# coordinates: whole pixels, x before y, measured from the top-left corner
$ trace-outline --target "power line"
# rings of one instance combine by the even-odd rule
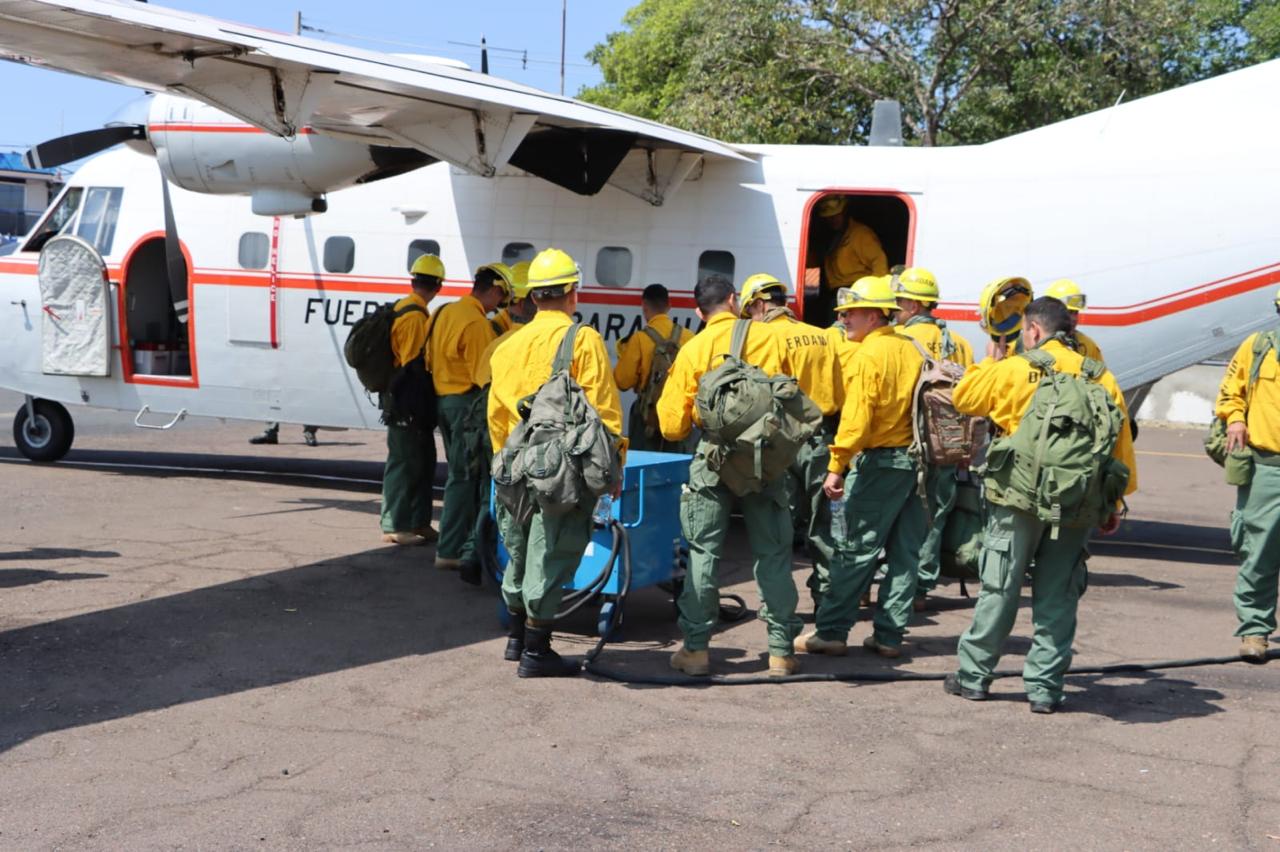
[[[302,32],[362,42],[419,50],[456,54],[461,53],[452,46],[480,48],[480,44],[457,41],[448,41],[443,45],[401,40],[382,36],[348,32],[320,26],[310,23],[304,18],[299,25]],[[541,58],[536,54],[531,56],[526,49],[485,45],[489,51],[520,55],[522,63],[560,66],[560,60],[552,58]],[[594,68],[593,64],[587,63],[565,62],[565,67]]]

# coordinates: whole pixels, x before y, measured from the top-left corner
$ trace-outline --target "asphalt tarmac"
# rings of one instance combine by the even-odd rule
[[[130,416],[77,411],[78,442],[66,462],[41,467],[18,460],[6,429],[0,437],[0,841],[0,848],[308,849],[322,847],[557,849],[584,848],[1056,848],[1125,849],[1280,848],[1279,661],[1068,679],[1068,704],[1055,716],[1031,715],[1018,678],[999,680],[986,704],[946,696],[937,682],[675,687],[631,686],[587,676],[571,681],[520,681],[504,660],[495,593],[432,568],[430,548],[400,550],[380,545],[377,526],[381,433],[322,431],[317,449],[303,445],[300,427],[284,426],[278,447],[249,447],[256,425],[192,419],[165,434],[133,430]],[[1200,450],[1198,431],[1146,427],[1138,442],[1141,486],[1120,536],[1094,545],[1075,649],[1080,666],[1234,654],[1233,561],[1224,527],[1235,496]],[[885,662],[856,648],[870,627],[860,620],[847,659],[802,658],[806,672],[948,672],[973,604],[951,584],[912,626],[907,659]],[[665,658],[679,645],[669,595],[649,587],[633,595],[623,640],[605,650],[602,663],[636,673],[669,674]],[[726,627],[713,639],[713,666],[724,675],[764,673],[764,626],[752,619]],[[758,606],[739,529],[724,574],[726,588]],[[593,645],[594,613],[572,621],[556,639],[561,652],[583,654]],[[1002,667],[1018,669],[1029,641],[1025,604]],[[16,409],[19,397],[0,393],[0,412]],[[809,565],[797,555],[800,588]]]

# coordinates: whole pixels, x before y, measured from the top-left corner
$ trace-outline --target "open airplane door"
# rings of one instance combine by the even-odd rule
[[[39,256],[38,276],[42,305],[42,372],[49,375],[110,376],[111,337],[108,282],[105,264],[100,254],[85,240],[72,236],[59,236],[47,241]]]

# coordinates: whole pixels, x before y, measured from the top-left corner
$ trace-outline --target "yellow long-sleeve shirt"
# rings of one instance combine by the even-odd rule
[[[1035,395],[1041,376],[1040,372],[1024,358],[1012,355],[999,361],[987,358],[970,368],[953,391],[953,403],[960,413],[990,418],[1005,434],[1013,434]],[[1130,470],[1130,479],[1126,494],[1131,493],[1137,489],[1137,467],[1124,397],[1110,371],[1106,371],[1098,380],[1127,418],[1112,454]],[[1054,357],[1055,368],[1061,372],[1079,376],[1084,356],[1056,340],[1049,340],[1038,348]]]
[[[823,330],[784,314],[780,314],[767,323],[781,336],[784,347],[784,359],[783,372],[795,378],[801,389],[817,406],[825,417],[835,414],[844,403],[844,388],[836,347]]]
[[[1245,422],[1248,432],[1249,444],[1256,449],[1273,453],[1280,452],[1280,359],[1280,355],[1274,347],[1266,353],[1259,369],[1257,381],[1249,397],[1248,378],[1253,366],[1253,345],[1259,334],[1255,333],[1241,343],[1226,370],[1215,406],[1216,415],[1229,423]]]
[[[428,359],[437,395],[463,394],[474,386],[474,376],[484,351],[496,336],[480,302],[470,294],[436,311],[431,321],[435,328],[430,334]]]
[[[550,377],[555,355],[572,321],[569,315],[557,310],[541,310],[529,322],[516,328],[509,337],[494,350],[493,357],[503,368],[493,376],[487,407],[488,426],[493,451],[498,453],[521,418],[516,408],[519,401],[538,390]],[[588,325],[579,327],[574,343],[570,374],[581,387],[606,427],[623,442],[620,394],[612,375],[610,360],[600,334]]]
[[[509,331],[517,324],[510,312],[508,308],[501,308],[490,320],[490,325],[499,336]]]
[[[887,258],[880,241],[874,230],[859,221],[850,219],[839,242],[827,255],[824,262],[827,288],[848,287],[864,276],[880,276],[888,273]]]
[[[924,362],[912,342],[886,326],[874,330],[864,337],[850,361],[850,374],[845,383],[846,396],[835,440],[830,446],[829,473],[844,474],[854,456],[867,449],[906,447],[912,443],[911,406],[913,394]]]
[[[1076,351],[1083,356],[1105,363],[1101,350],[1097,343],[1090,337],[1078,330],[1072,333],[1075,339],[1076,347]]]
[[[499,345],[506,340],[522,327],[522,324],[516,324],[489,343],[479,359],[473,379],[475,385],[482,388],[488,386],[492,381],[492,369],[493,355]]]
[[[429,316],[426,311],[427,302],[415,292],[395,302],[394,309],[397,311],[414,304],[422,308],[423,312],[409,311],[395,319],[390,330],[390,342],[396,368],[401,367],[413,360],[423,353],[429,325]]]
[[[719,356],[729,353],[735,318],[729,311],[712,315],[703,330],[698,333],[678,353],[656,407],[660,430],[667,441],[680,441],[688,436],[696,419],[694,404],[700,378],[722,361]],[[742,353],[743,360],[758,367],[771,376],[783,373],[784,353],[782,341],[771,324],[752,323]]]
[[[840,365],[842,384],[847,388],[848,379],[851,374],[851,359],[858,349],[859,343],[848,338],[846,329],[838,323],[825,329],[824,333],[833,344]]]
[[[914,316],[906,325],[898,327],[898,332],[916,340],[936,359],[943,359],[942,346],[942,328],[934,322]],[[949,334],[956,350],[947,359],[958,365],[967,368],[974,363],[974,356],[972,347],[968,340],[948,329]]]
[[[649,335],[641,331],[637,331],[620,340],[617,346],[618,362],[614,369],[614,376],[620,390],[642,390],[648,383],[656,345]],[[675,323],[668,314],[660,314],[653,317],[647,324],[664,340],[669,339]],[[682,328],[677,341],[677,346],[681,347],[694,337],[693,333],[686,328]]]

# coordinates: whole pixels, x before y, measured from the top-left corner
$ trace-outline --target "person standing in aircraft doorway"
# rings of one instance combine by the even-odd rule
[[[389,331],[393,365],[400,374],[389,392],[380,395],[379,401],[387,427],[388,454],[383,476],[381,526],[384,542],[399,545],[421,545],[437,539],[437,533],[431,526],[436,450],[434,439],[434,418],[414,418],[409,413],[422,406],[414,404],[431,394],[430,379],[425,368],[425,348],[429,335],[428,303],[439,294],[445,275],[445,267],[437,255],[423,255],[415,261],[411,270],[411,293],[394,304],[396,317]]]
[[[844,398],[844,386],[835,344],[823,329],[798,320],[787,304],[787,286],[772,275],[761,273],[750,276],[743,284],[739,299],[742,315],[755,321],[771,325],[780,335],[784,345],[784,372],[796,379],[799,386],[823,414],[823,425],[802,449],[788,471],[788,484],[792,521],[796,529],[803,529],[803,537],[813,562],[813,568],[807,583],[816,611],[830,585],[830,567],[835,547],[831,529],[830,502],[822,490],[829,458],[828,446],[834,439]]]
[[[657,401],[660,397],[670,368],[679,349],[692,339],[694,333],[679,325],[670,315],[669,291],[664,285],[655,283],[645,287],[640,300],[645,326],[617,343],[618,360],[614,370],[614,377],[620,391],[636,390],[636,397],[631,406],[628,422],[629,449],[665,452],[685,452],[689,442],[668,442],[661,435],[657,420]]]
[[[863,277],[887,275],[889,270],[888,260],[878,235],[871,227],[851,217],[848,212],[848,197],[841,195],[833,195],[820,199],[814,211],[829,240],[822,266],[822,285],[819,290],[817,302],[811,311],[806,309],[805,320],[820,327],[830,324],[833,318],[836,293],[841,288],[850,287]]]
[[[426,351],[438,402],[438,420],[448,465],[435,563],[440,570],[456,570],[464,581],[479,586],[481,579],[474,534],[478,512],[487,495],[483,445],[489,432],[477,404],[484,391],[473,381],[484,352],[496,336],[487,313],[508,305],[512,294],[512,271],[503,263],[491,263],[476,270],[471,293],[437,311],[432,319],[432,334]]]

